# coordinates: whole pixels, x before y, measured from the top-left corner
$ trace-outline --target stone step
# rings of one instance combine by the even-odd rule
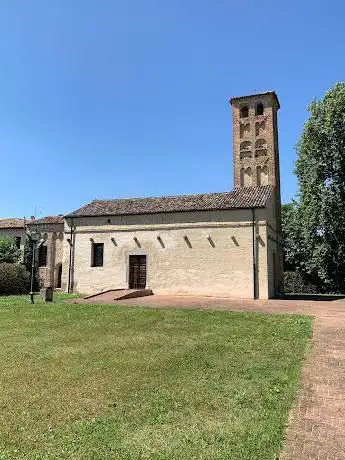
[[[112,302],[122,299],[126,299],[151,295],[153,295],[152,289],[113,289],[115,290],[110,290],[95,294],[90,295],[85,297],[82,301],[87,301],[87,303],[95,302],[99,302],[103,303]]]

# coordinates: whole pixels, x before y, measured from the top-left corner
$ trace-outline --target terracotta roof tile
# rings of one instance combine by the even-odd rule
[[[66,217],[89,216],[124,215],[192,211],[199,211],[229,209],[263,207],[265,207],[271,194],[272,186],[262,186],[260,187],[248,187],[236,188],[232,191],[226,192],[191,195],[169,196],[159,197],[139,198],[100,200],[96,200],[67,215]]]
[[[63,215],[59,215],[57,216],[48,216],[38,219],[36,219],[32,221],[30,221],[30,224],[36,225],[43,224],[60,224],[64,222],[64,218]]]
[[[8,218],[6,219],[0,219],[0,228],[4,229],[7,228],[25,228],[24,221],[24,219],[14,218]]]
[[[253,97],[269,95],[272,95],[275,99],[277,103],[278,109],[280,108],[280,105],[278,97],[275,91],[268,91],[264,92],[256,93],[250,95],[234,97],[231,98],[230,101],[231,104],[235,101],[243,99],[247,99]]]

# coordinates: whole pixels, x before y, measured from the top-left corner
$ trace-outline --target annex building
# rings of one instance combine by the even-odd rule
[[[90,294],[112,289],[152,289],[153,293],[162,294],[204,295],[240,298],[270,298],[282,290],[281,208],[277,115],[279,102],[275,91],[230,99],[233,115],[233,152],[234,190],[220,193],[144,198],[96,200],[65,216],[50,217],[25,222],[25,230],[37,230],[44,240],[38,255],[39,274],[42,284],[68,291]],[[6,231],[2,225],[0,219],[0,231]]]

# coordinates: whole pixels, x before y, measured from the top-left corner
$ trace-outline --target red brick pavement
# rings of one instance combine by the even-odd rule
[[[133,305],[149,307],[204,308],[224,309],[238,311],[256,311],[270,313],[308,314],[314,316],[313,339],[301,373],[300,386],[295,404],[291,412],[286,432],[285,445],[280,460],[345,460],[345,301],[304,301],[282,300],[257,301],[249,300],[245,301],[207,297],[173,296],[153,296],[119,301],[120,305]]]

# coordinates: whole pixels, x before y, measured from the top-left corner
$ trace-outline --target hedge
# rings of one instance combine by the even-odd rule
[[[284,293],[305,294],[316,294],[320,293],[320,289],[317,285],[310,282],[302,276],[301,272],[295,271],[284,271]]]
[[[0,263],[0,295],[4,295],[25,294],[29,293],[30,287],[30,274],[23,265],[18,264],[14,263]]]

